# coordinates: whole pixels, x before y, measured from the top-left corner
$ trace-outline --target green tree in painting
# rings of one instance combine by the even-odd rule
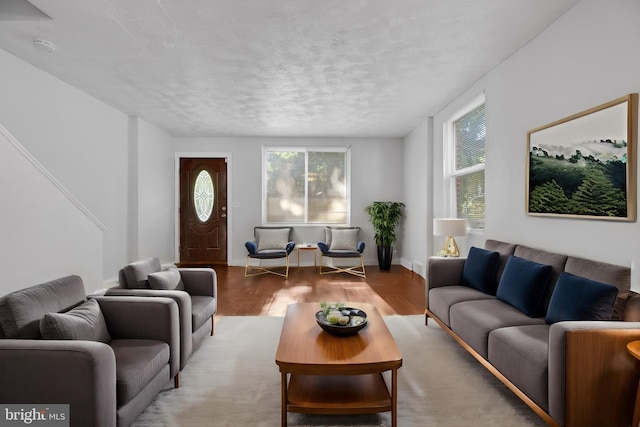
[[[583,215],[606,216],[626,216],[626,206],[625,195],[623,191],[613,186],[611,182],[600,168],[589,167],[585,179],[574,194],[572,198],[577,213]]]
[[[619,188],[624,191],[626,190],[626,185],[627,181],[626,176],[627,165],[626,162],[626,153],[622,161],[618,160],[608,162],[605,166],[604,172],[607,177],[611,182],[614,187]]]
[[[531,175],[530,185],[532,190],[540,185],[554,181],[563,189],[565,196],[570,197],[584,180],[585,176],[585,168],[577,165],[566,160],[562,160],[555,158],[541,158],[531,157],[530,161]]]
[[[531,192],[530,199],[530,209],[532,212],[547,213],[566,213],[571,210],[571,201],[565,194],[561,186],[554,180],[552,180],[538,186]]]

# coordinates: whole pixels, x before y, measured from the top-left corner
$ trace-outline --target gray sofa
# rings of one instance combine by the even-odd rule
[[[178,304],[180,320],[180,371],[184,368],[193,351],[199,346],[206,337],[214,334],[214,318],[217,308],[217,276],[215,270],[208,268],[177,268],[173,266],[163,269],[158,258],[152,257],[131,263],[123,267],[119,272],[119,281],[118,286],[107,289],[105,296],[125,296],[166,297],[174,299]],[[180,384],[176,376],[176,387]]]
[[[626,352],[626,343],[640,338],[640,295],[630,291],[630,268],[603,263],[494,240],[487,240],[482,254],[497,261],[494,269],[474,269],[466,258],[429,258],[426,285],[426,321],[431,318],[551,426],[630,426],[639,376],[638,362]],[[513,266],[519,262],[535,269],[541,274],[530,280]],[[590,304],[588,294],[591,288],[601,292],[592,307],[579,304]],[[513,301],[507,291],[507,282],[520,297],[525,295],[528,300]],[[535,290],[527,295],[518,281],[530,283]],[[482,275],[487,288],[480,288],[475,279]],[[534,287],[536,279],[541,284]],[[477,266],[477,255],[473,263]]]
[[[178,306],[171,298],[133,298],[99,297],[87,300],[81,277],[69,276],[7,294],[0,299],[0,402],[7,404],[69,404],[70,425],[74,427],[94,426],[98,427],[129,426],[179,371],[179,349]]]

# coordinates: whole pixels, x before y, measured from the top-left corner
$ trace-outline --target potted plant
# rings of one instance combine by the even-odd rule
[[[391,265],[393,250],[392,244],[396,241],[396,228],[400,220],[403,215],[404,203],[398,202],[373,202],[370,206],[366,207],[366,212],[370,215],[370,220],[374,228],[375,236],[374,236],[377,247],[379,266],[381,270],[389,270]]]

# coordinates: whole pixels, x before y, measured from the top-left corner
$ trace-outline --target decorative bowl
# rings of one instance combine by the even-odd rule
[[[350,307],[345,307],[341,311],[345,314],[348,312],[349,321],[346,325],[332,324],[325,319],[324,311],[320,310],[315,315],[318,325],[325,331],[337,336],[348,336],[356,334],[367,325],[367,316],[365,312],[359,309]],[[358,324],[352,324],[354,315],[364,318],[362,322]]]

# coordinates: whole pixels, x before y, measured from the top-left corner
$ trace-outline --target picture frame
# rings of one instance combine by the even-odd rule
[[[637,174],[638,94],[633,93],[532,130],[527,133],[526,189],[526,215],[622,221],[636,221]]]

